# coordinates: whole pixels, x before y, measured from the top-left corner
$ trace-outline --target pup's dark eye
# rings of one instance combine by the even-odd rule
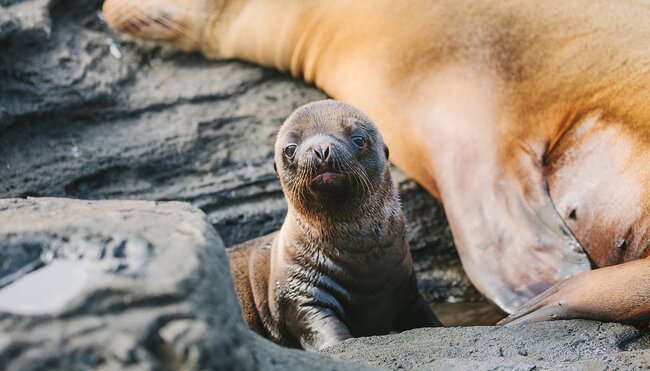
[[[355,145],[360,148],[364,147],[366,143],[366,141],[364,137],[360,135],[353,135],[351,138]]]
[[[284,150],[285,155],[290,159],[291,159],[294,157],[297,146],[296,144],[290,144],[286,146]]]

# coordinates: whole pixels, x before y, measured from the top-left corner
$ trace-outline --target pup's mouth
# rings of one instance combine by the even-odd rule
[[[314,177],[311,181],[311,190],[318,195],[329,197],[334,196],[342,196],[346,194],[349,188],[350,179],[348,175],[331,170],[325,170]]]

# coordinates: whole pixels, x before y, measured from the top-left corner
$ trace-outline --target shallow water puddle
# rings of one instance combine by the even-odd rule
[[[506,316],[496,305],[486,301],[470,302],[449,303],[445,302],[432,304],[431,307],[438,318],[445,326],[491,326]]]

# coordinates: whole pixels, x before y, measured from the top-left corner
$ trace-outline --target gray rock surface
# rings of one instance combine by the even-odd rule
[[[133,41],[109,30],[98,15],[101,1],[59,0],[55,2],[31,0],[12,0],[1,4],[14,4],[0,9],[0,30],[18,28],[0,35],[0,193],[0,197],[51,196],[87,199],[133,199],[186,201],[203,210],[228,246],[278,229],[286,212],[286,204],[272,166],[273,145],[278,127],[293,109],[307,102],[325,98],[321,92],[299,81],[266,69],[238,62],[215,62]],[[420,277],[420,288],[431,302],[450,300],[471,301],[481,299],[462,271],[441,206],[411,180],[395,171],[410,229],[410,239]]]
[[[363,369],[359,365],[331,360],[325,356],[281,348],[254,335],[245,328],[230,277],[223,244],[203,213],[187,204],[175,202],[159,203],[144,201],[88,201],[45,198],[41,199],[0,199],[0,365],[7,370],[58,369],[72,370],[91,369],[104,370],[127,369],[149,370],[164,369],[302,369],[314,367],[321,369]]]
[[[488,370],[535,370],[539,369],[560,370],[650,369],[650,352],[641,333],[633,327],[620,324],[577,320],[571,321],[544,322],[525,326],[501,327],[469,327],[422,329],[413,330],[396,335],[351,339],[324,351],[339,359],[358,361],[389,369],[429,369],[442,370],[455,369]]]
[[[48,8],[49,0],[1,0],[0,5],[0,40],[6,39],[11,37],[14,44],[24,44],[33,41],[45,40],[49,38],[51,33],[51,26]]]

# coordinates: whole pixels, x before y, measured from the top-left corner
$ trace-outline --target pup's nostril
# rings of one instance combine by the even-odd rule
[[[314,152],[316,156],[319,160],[323,162],[329,159],[330,151],[330,149],[328,145],[327,147],[323,148],[314,148]]]

